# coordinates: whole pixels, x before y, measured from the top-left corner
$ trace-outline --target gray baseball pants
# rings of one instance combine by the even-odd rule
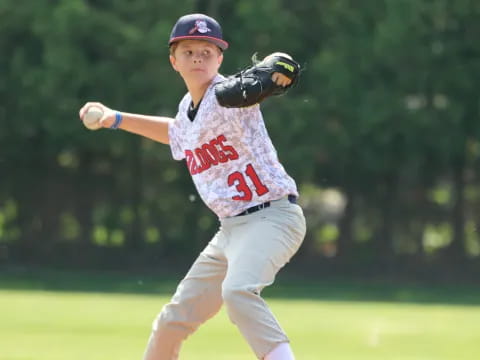
[[[286,264],[299,248],[304,238],[306,230],[305,220],[301,207],[291,203],[285,198],[272,202],[269,207],[248,215],[221,219],[220,229],[199,256],[178,286],[174,295],[155,320],[143,360],[174,360],[178,359],[182,341],[195,331],[199,326],[218,312],[224,302],[230,320],[236,325],[258,358],[262,359],[280,343],[289,341],[285,333],[260,295],[263,288],[272,284],[278,271]]]

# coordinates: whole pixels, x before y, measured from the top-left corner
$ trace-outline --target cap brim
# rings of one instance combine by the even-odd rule
[[[177,37],[170,39],[169,44],[170,45],[175,42],[182,40],[200,40],[207,41],[214,44],[223,50],[227,49],[229,45],[226,41],[217,38],[206,36],[198,36],[192,35],[194,36],[183,36]]]

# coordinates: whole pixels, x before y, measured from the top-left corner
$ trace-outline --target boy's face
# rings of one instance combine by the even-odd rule
[[[214,76],[218,73],[218,70],[223,60],[223,54],[217,46],[209,42],[201,40],[183,40],[176,43],[176,48],[170,57],[170,61],[174,69],[181,75],[185,82],[192,85],[204,85],[210,82]]]

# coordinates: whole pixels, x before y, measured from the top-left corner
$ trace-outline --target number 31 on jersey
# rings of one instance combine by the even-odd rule
[[[254,190],[259,197],[265,194],[269,191],[267,187],[262,183],[252,165],[248,164],[244,173],[237,171],[233,173],[228,176],[228,186],[235,186],[237,190],[240,194],[232,197],[233,200],[250,201],[252,198],[252,190],[248,185],[245,176],[249,178],[253,184]]]

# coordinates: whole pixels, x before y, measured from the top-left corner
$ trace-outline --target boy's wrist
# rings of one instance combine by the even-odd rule
[[[109,128],[115,130],[119,128],[123,120],[123,116],[121,112],[116,111],[115,114],[114,120],[112,124],[110,124]]]

